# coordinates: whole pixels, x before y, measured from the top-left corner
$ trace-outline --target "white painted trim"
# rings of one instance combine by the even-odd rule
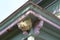
[[[58,29],[60,29],[60,26],[56,24],[45,18],[39,14],[38,14],[31,10],[30,10],[27,12],[16,20],[11,24],[1,31],[0,30],[0,35],[1,35],[6,32],[7,32],[7,30],[11,28],[20,21],[26,17],[30,14],[32,14],[40,19],[41,19],[46,22],[50,24]]]

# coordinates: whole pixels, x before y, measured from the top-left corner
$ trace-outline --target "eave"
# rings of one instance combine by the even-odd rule
[[[55,29],[55,28],[57,29],[60,30],[60,19],[57,18],[57,17],[56,17],[51,13],[42,8],[39,6],[30,1],[28,2],[20,8],[15,11],[12,15],[9,16],[7,19],[3,21],[0,26],[1,29],[0,30],[2,31],[2,30],[6,29],[8,27],[8,28],[10,27],[10,28],[13,27],[13,25],[14,25],[20,21],[20,19],[18,20],[18,18],[20,18],[21,16],[24,15],[27,11],[30,11],[30,12],[34,11],[36,13],[34,14],[35,16],[38,15],[37,17],[40,18],[46,22],[50,24],[53,26],[53,29]],[[46,30],[46,32],[55,35],[55,36],[58,35],[57,37],[60,37],[59,34],[51,30],[49,30],[49,28],[46,27],[45,28],[43,27]],[[46,18],[46,19],[43,19],[43,18]],[[43,17],[42,19],[41,16]],[[31,9],[32,11],[30,11]],[[17,22],[16,20],[18,20]],[[57,26],[54,25],[57,25]],[[24,19],[22,18],[22,19]],[[48,19],[46,20],[46,19]],[[49,14],[48,14],[49,13]],[[38,14],[39,14],[39,15]],[[13,23],[13,24],[12,24]],[[52,24],[51,23],[52,23]],[[12,25],[12,26],[11,26]],[[57,27],[58,26],[58,27]],[[46,29],[45,28],[46,28]],[[48,31],[47,30],[48,30]],[[51,33],[50,32],[51,32]],[[54,33],[54,34],[53,33]]]

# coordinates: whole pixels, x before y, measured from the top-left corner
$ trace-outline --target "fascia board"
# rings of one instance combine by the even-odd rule
[[[48,17],[51,17],[56,19],[56,22],[57,20],[60,20],[51,14],[48,14],[47,16],[46,11],[42,8],[31,2],[29,4],[33,4],[33,5],[29,5],[30,7],[28,8],[28,11],[29,9],[34,9],[34,11],[36,11],[38,13],[34,14],[35,16],[38,15],[38,14],[41,15],[40,17],[38,16],[41,19],[47,22],[47,21],[41,18],[41,16],[45,17],[46,18],[48,16]],[[12,19],[13,21],[10,22],[8,23],[12,27],[12,25],[15,25],[15,24],[11,24],[11,22],[14,22],[14,23],[19,23],[16,21],[14,22],[14,20],[16,20],[16,18],[13,20],[14,17],[16,17],[15,15]],[[47,18],[48,20],[50,20],[50,23],[48,22],[49,24],[53,25],[54,27],[55,25],[53,25],[54,24],[56,23],[50,20],[50,18],[49,19]],[[18,14],[19,15],[17,18],[18,18],[19,16],[23,15],[24,13],[26,13],[27,10],[22,13],[21,15],[19,15],[20,13]],[[3,27],[5,30],[8,30],[4,28],[5,27],[5,25],[3,25],[4,27]],[[59,29],[60,29],[60,26],[56,24],[57,26],[59,26]],[[7,26],[7,24],[6,24],[6,27],[8,27],[9,28],[9,26]],[[46,15],[46,16],[44,16],[44,15]],[[51,24],[52,22],[53,24]],[[39,10],[39,11],[36,10]],[[39,11],[41,11],[39,12]],[[45,14],[43,15],[43,14]],[[37,9],[36,8],[37,8]],[[20,10],[19,10],[20,11]],[[30,11],[31,12],[31,11]],[[53,17],[52,16],[53,16]],[[19,19],[20,20],[20,19]]]
[[[39,12],[39,14],[53,22],[57,24],[58,25],[60,25],[60,19],[59,19],[55,16],[49,12],[35,4],[31,2],[30,2],[26,4],[26,6],[29,5],[30,7],[31,8],[27,7],[26,8],[35,10],[35,11]],[[6,22],[9,22],[5,20],[4,24],[3,22],[1,26],[2,28],[2,25],[6,24],[7,26]],[[14,16],[15,18],[15,16],[18,12],[18,11],[13,12],[16,13]],[[13,19],[10,15],[11,18],[7,20]],[[23,8],[25,8],[24,6]],[[20,9],[19,11],[21,11]],[[30,5],[31,4],[33,5]],[[23,10],[22,9],[22,11],[23,11]]]

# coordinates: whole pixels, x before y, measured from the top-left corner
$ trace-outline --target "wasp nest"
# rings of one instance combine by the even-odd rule
[[[18,23],[18,28],[22,30],[23,31],[31,30],[30,29],[32,26],[32,22],[30,17],[29,19],[23,20],[22,21]]]

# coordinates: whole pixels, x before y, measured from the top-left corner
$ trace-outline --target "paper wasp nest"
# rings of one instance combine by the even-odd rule
[[[22,31],[26,31],[30,29],[32,26],[32,22],[30,18],[29,19],[23,20],[22,21],[18,23],[18,28],[22,30]]]

